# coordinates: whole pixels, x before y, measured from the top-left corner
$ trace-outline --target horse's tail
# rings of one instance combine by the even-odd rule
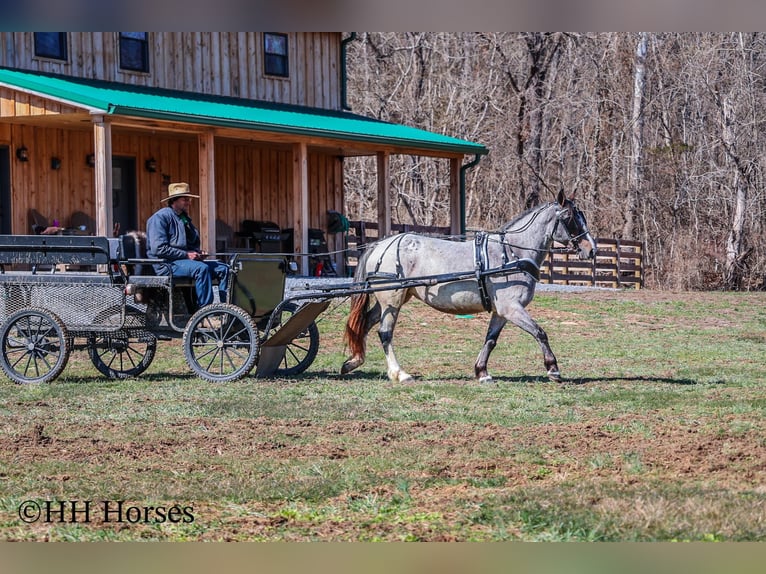
[[[351,310],[346,324],[345,333],[345,341],[353,358],[364,360],[366,349],[366,317],[370,299],[370,293],[360,293],[351,297]],[[354,282],[359,283],[364,281],[367,275],[366,267],[366,263],[373,249],[373,245],[369,245],[363,252],[358,260],[356,269],[354,275]]]
[[[368,306],[370,298],[370,294],[366,292],[352,296],[351,303],[351,310],[346,324],[345,333],[345,341],[353,358],[364,360],[366,349],[365,345],[366,339],[366,318]]]

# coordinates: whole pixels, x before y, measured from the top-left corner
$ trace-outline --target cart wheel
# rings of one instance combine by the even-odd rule
[[[8,317],[0,332],[0,365],[8,377],[18,384],[33,383],[48,383],[57,378],[64,369],[69,357],[68,334],[65,325],[55,314],[40,308],[27,308],[15,312]]]
[[[304,372],[313,362],[318,352],[319,346],[319,329],[313,321],[285,346],[285,353],[279,366],[274,372],[274,376],[279,377],[293,376]],[[291,303],[286,303],[282,309],[279,322],[269,335],[273,335],[298,309],[298,305]]]
[[[146,314],[133,305],[126,305],[124,310],[125,316],[123,323],[122,310],[110,310],[97,317],[93,322],[97,325],[117,327],[122,324],[124,328],[117,331],[92,334],[88,339],[88,353],[92,363],[100,373],[111,379],[124,379],[137,376],[144,372],[151,364],[156,353],[157,337],[152,333],[145,330]]]
[[[220,303],[206,306],[195,313],[188,322],[183,337],[183,345],[186,361],[194,372],[201,378],[214,382],[228,382],[237,380],[248,374],[257,362],[259,354],[259,341],[258,330],[251,316],[244,309],[232,304]]]
[[[149,367],[155,356],[157,340],[153,334],[146,332],[136,332],[122,330],[114,333],[100,334],[88,339],[88,353],[92,363],[100,373],[111,379],[124,379],[138,376]]]

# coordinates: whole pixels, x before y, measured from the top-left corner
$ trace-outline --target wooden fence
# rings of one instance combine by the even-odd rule
[[[541,267],[541,282],[545,283],[639,289],[644,286],[644,248],[642,243],[637,241],[609,238],[597,238],[598,246],[598,254],[595,260],[581,261],[576,254],[556,252],[550,254]],[[378,239],[378,226],[376,222],[350,221],[350,229],[347,236],[346,256],[344,261],[348,275],[353,274],[357,259],[364,245]],[[450,231],[448,227],[396,224],[392,224],[391,228],[393,233],[414,232],[438,235],[449,235]]]

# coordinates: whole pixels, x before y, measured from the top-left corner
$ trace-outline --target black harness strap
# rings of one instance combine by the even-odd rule
[[[540,269],[536,266],[534,262],[528,259],[521,259],[515,262],[515,263],[519,270],[526,273],[539,282],[540,280]]]
[[[475,238],[474,244],[475,248],[474,252],[475,258],[475,270],[478,287],[479,292],[483,308],[489,312],[492,310],[492,303],[487,288],[487,282],[486,275],[488,255],[487,248],[488,234],[484,232],[477,232]]]

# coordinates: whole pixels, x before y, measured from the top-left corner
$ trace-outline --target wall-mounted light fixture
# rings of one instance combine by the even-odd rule
[[[88,154],[85,159],[86,165],[90,167],[95,167],[95,163],[96,163],[94,154]]]
[[[19,161],[25,162],[29,161],[28,149],[24,146],[22,146],[16,149],[16,155]]]
[[[52,157],[51,160],[51,168],[52,170],[56,170],[60,169],[61,165],[61,160],[57,157]]]
[[[151,158],[146,160],[145,163],[145,168],[147,172],[153,173],[157,171],[157,169],[158,165],[156,160],[152,157]]]

